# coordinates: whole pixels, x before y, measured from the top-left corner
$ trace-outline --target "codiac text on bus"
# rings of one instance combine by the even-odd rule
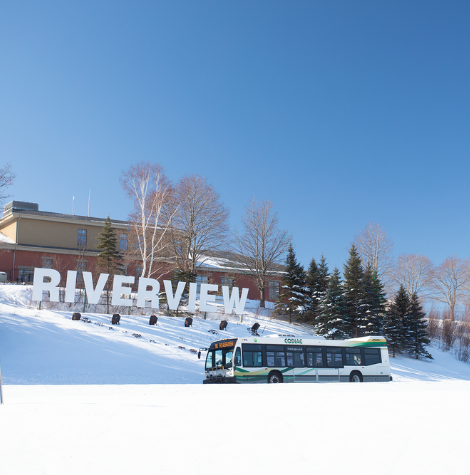
[[[302,339],[296,339],[286,338],[285,341],[286,344],[302,344]]]
[[[62,277],[56,269],[35,268],[34,273],[32,301],[42,301],[44,292],[49,292],[50,302],[59,302],[59,285]],[[150,300],[150,309],[159,309],[160,284],[157,279],[140,277],[138,280],[137,307],[144,308]],[[132,307],[133,302],[129,285],[133,285],[135,281],[135,276],[114,275],[112,287],[112,305]],[[242,288],[240,297],[239,287],[233,287],[231,294],[228,286],[221,286],[225,310],[225,313],[230,314],[235,307],[235,313],[239,315],[243,314],[248,294],[248,288]],[[93,277],[91,272],[83,272],[82,276],[87,298],[88,304],[98,304],[103,291],[108,280],[109,274],[100,274],[95,287],[93,283]],[[217,311],[215,304],[215,295],[208,292],[218,292],[219,286],[215,284],[201,283],[199,294],[199,312],[212,312]],[[163,285],[169,309],[177,311],[187,282],[179,282],[175,291],[173,292],[172,281],[164,280]],[[68,270],[67,275],[64,302],[74,304],[77,278],[77,271]],[[194,283],[189,283],[189,292],[187,306],[189,312],[194,312],[196,308],[197,291],[198,285]]]

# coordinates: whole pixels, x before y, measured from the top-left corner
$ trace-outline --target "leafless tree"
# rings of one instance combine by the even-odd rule
[[[430,297],[440,302],[447,304],[449,308],[451,322],[455,320],[455,306],[463,302],[468,297],[470,288],[470,263],[468,259],[462,259],[454,256],[446,258],[442,264],[436,267],[431,270],[429,283]]]
[[[173,235],[172,240],[174,247],[174,253],[178,266],[182,270],[196,274],[197,266],[203,264],[214,253],[227,250],[228,227],[229,211],[222,203],[219,195],[211,184],[199,175],[189,175],[181,178],[174,190],[172,211],[174,215],[172,231]]]
[[[378,224],[370,222],[362,231],[357,233],[354,240],[356,246],[359,252],[364,267],[371,267],[379,275],[382,280],[386,280],[389,272],[393,264],[392,252],[393,248],[393,244],[387,235],[384,229]]]
[[[11,186],[16,176],[13,172],[10,163],[8,163],[0,168],[0,206],[5,199],[9,197],[7,193],[8,188]]]
[[[134,249],[142,261],[142,277],[160,277],[159,272],[164,273],[169,267],[160,265],[168,244],[168,232],[174,215],[178,208],[177,205],[171,214],[166,211],[172,193],[172,185],[165,175],[163,167],[158,164],[151,164],[147,162],[140,162],[121,173],[120,183],[127,196],[134,201],[134,208],[129,217],[133,235],[129,241],[132,245],[131,254]]]
[[[404,253],[399,256],[396,263],[390,271],[389,273],[391,281],[398,287],[403,285],[410,299],[414,292],[415,293],[421,296],[424,290],[429,283],[432,264],[430,260],[425,256],[417,254],[408,254]]]
[[[272,212],[273,204],[269,201],[263,201],[259,203],[253,198],[249,205],[245,208],[245,212],[242,222],[244,231],[240,234],[235,230],[234,237],[234,249],[238,254],[242,256],[242,263],[252,274],[258,290],[260,293],[260,307],[265,307],[265,293],[266,279],[274,263],[278,263],[280,258],[287,250],[292,238],[286,230],[279,229],[277,213]]]

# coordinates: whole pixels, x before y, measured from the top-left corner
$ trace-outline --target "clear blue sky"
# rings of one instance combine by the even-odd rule
[[[10,191],[14,199],[37,202],[41,210],[71,213],[74,195],[76,214],[87,214],[88,189],[92,189],[91,215],[125,220],[131,207],[119,187],[118,176],[131,164],[142,160],[160,162],[175,182],[183,174],[199,173],[213,183],[232,213],[232,225],[238,225],[243,209],[252,196],[273,201],[283,227],[293,232],[295,249],[304,266],[323,252],[331,266],[342,266],[355,233],[371,221],[381,224],[395,244],[395,253],[423,253],[437,263],[454,253],[465,258],[470,253],[469,187],[470,127],[470,1],[284,1],[97,1],[3,1],[0,5],[0,164],[11,162],[18,176]]]

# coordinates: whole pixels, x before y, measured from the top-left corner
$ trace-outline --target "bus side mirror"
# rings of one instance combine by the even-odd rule
[[[198,359],[202,358],[201,357],[201,351],[199,351],[198,354]]]

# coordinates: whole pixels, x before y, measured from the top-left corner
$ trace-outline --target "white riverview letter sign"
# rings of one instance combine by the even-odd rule
[[[32,301],[41,301],[44,291],[49,292],[51,302],[59,302],[59,285],[61,278],[59,272],[53,269],[34,268],[34,275]],[[159,303],[160,283],[154,278],[139,278],[137,297],[137,307],[144,308],[148,300],[152,309],[159,309]],[[127,297],[130,293],[130,288],[124,284],[132,285],[135,281],[135,277],[131,276],[115,275],[113,280],[112,305],[117,306],[132,306],[132,300]],[[248,292],[248,288],[243,288],[240,296],[239,287],[233,287],[231,295],[228,286],[222,286],[223,300],[226,314],[230,314],[235,307],[235,313],[241,315],[244,311]],[[100,274],[96,287],[93,286],[93,277],[91,272],[83,272],[83,277],[88,303],[97,305],[110,274]],[[208,284],[202,283],[200,288],[199,305],[199,312],[209,312],[215,310],[215,304],[209,305],[215,302],[215,295],[208,292],[218,292],[219,286],[215,284]],[[180,302],[186,283],[180,281],[174,294],[171,281],[165,280],[163,282],[165,292],[167,296],[168,305],[171,310],[176,310]],[[75,295],[77,275],[77,271],[68,271],[65,289],[65,302],[73,304]],[[188,311],[195,312],[197,283],[189,283]],[[122,298],[124,294],[127,298]]]

